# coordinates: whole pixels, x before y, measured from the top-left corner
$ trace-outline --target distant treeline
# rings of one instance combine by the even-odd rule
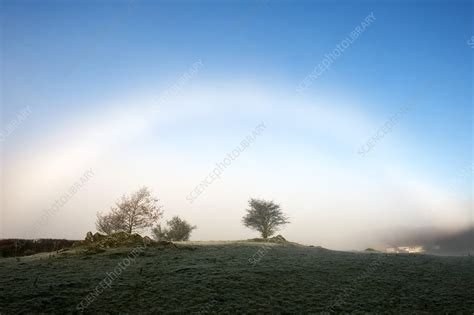
[[[61,239],[38,239],[34,240],[18,239],[4,239],[0,241],[0,257],[25,256],[43,252],[50,252],[59,250],[65,248],[71,247],[77,241]]]

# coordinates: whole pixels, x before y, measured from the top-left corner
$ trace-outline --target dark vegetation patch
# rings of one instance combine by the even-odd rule
[[[26,256],[32,255],[37,253],[58,251],[67,248],[71,247],[76,241],[71,240],[59,239],[37,239],[33,240],[21,239],[2,239],[0,242],[0,256],[3,257]]]
[[[60,253],[68,249],[74,249],[77,251],[81,251],[86,254],[96,254],[105,252],[107,249],[112,248],[137,246],[167,248],[177,248],[177,246],[171,242],[165,241],[155,241],[146,236],[143,237],[138,234],[129,234],[124,232],[120,232],[109,235],[104,235],[97,233],[93,234],[89,231],[84,240],[78,241],[59,239],[37,239],[33,240],[19,239],[6,239],[0,240],[0,257],[16,257],[27,256],[39,253],[52,252]],[[188,246],[184,246],[189,250]]]

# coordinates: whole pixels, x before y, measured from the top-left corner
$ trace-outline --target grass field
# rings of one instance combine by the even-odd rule
[[[87,313],[155,313],[159,312],[198,313],[301,313],[354,311],[367,312],[427,313],[438,312],[459,312],[472,314],[474,310],[474,257],[443,257],[424,255],[337,252],[315,247],[302,246],[291,244],[273,244],[253,242],[186,242],[177,244],[177,248],[147,247],[137,252],[134,248],[117,248],[98,253],[84,253],[71,250],[53,254],[39,254],[27,257],[0,259],[0,313],[7,314],[32,312],[61,313],[78,311],[77,307]],[[123,267],[118,277],[113,279],[109,276],[119,265]],[[102,287],[98,285],[108,277],[110,286]]]

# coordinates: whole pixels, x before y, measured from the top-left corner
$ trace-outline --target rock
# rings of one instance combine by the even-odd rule
[[[94,241],[94,237],[92,233],[93,232],[88,231],[90,232],[87,232],[85,239],[85,242],[92,243]]]
[[[101,252],[106,249],[110,248],[125,247],[150,246],[162,248],[179,248],[173,243],[168,241],[164,241],[158,242],[153,240],[147,236],[143,237],[138,234],[131,234],[124,232],[119,232],[108,235],[104,235],[97,233],[93,234],[89,231],[86,236],[85,241],[80,242],[77,246],[83,245],[87,253],[97,253]]]
[[[130,238],[134,241],[143,241],[143,237],[136,233],[131,235],[130,234]]]
[[[270,238],[270,241],[278,243],[285,243],[288,241],[281,235],[277,235],[277,236]]]
[[[93,235],[93,241],[96,242],[100,241],[101,240],[107,236],[101,234],[97,232]]]
[[[150,238],[151,237],[145,236],[143,239],[143,243],[146,245],[148,245],[154,241]]]

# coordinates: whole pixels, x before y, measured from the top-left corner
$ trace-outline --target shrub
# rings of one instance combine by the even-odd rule
[[[154,235],[155,239],[159,240],[174,241],[185,241],[189,240],[192,231],[198,227],[192,226],[186,221],[182,219],[175,215],[171,220],[167,221],[167,227],[162,227],[161,225],[157,225],[152,231],[153,235]]]

